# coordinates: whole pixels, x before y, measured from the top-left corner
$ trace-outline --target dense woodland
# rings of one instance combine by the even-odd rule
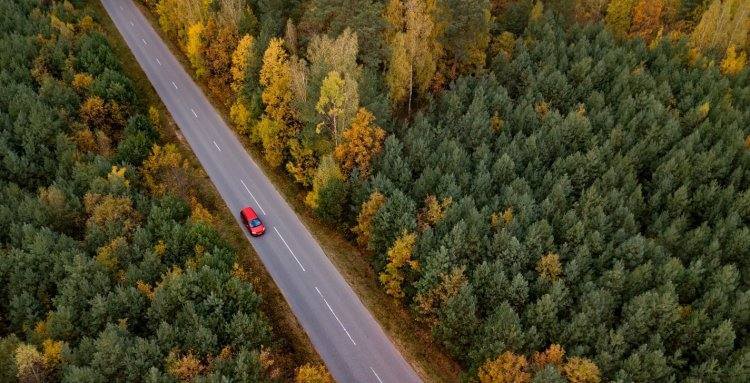
[[[261,299],[250,283],[249,272],[238,265],[234,251],[215,229],[216,218],[203,202],[209,198],[201,192],[199,171],[191,166],[176,147],[160,138],[164,118],[156,108],[144,108],[90,9],[66,2],[18,0],[0,2],[0,245],[0,382],[164,382],[187,381],[218,382],[230,378],[246,382],[287,380],[290,370],[264,313],[260,311]],[[189,190],[181,195],[169,194],[167,190]],[[308,376],[326,374],[314,369]]]
[[[256,0],[145,0],[166,35],[179,45],[196,74],[229,109],[235,128],[258,146],[269,165],[283,169],[308,192],[305,202],[325,221],[345,232],[370,257],[385,290],[411,308],[439,342],[468,369],[467,379],[488,382],[747,382],[750,378],[750,76],[747,65],[750,2],[739,0],[569,0],[543,2],[526,0]]]
[[[443,347],[466,367],[466,379],[483,382],[747,382],[750,378],[750,75],[747,65],[750,2],[739,0],[387,0],[145,0],[166,35],[182,49],[195,73],[228,108],[235,128],[261,149],[266,163],[284,170],[307,192],[305,202],[319,217],[352,238],[371,261],[385,290],[410,309]],[[0,3],[0,362],[0,381],[219,381],[223,375],[251,381],[277,379],[273,336],[245,271],[236,265],[234,252],[216,232],[209,206],[191,184],[198,176],[175,147],[161,141],[159,111],[144,109],[95,20],[69,3],[17,0]],[[301,383],[321,371],[307,367],[296,374]]]

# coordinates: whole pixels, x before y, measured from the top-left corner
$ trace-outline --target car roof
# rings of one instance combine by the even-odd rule
[[[258,218],[258,217],[255,211],[250,207],[245,207],[242,209],[242,213],[245,217],[245,218],[249,220],[254,218]]]

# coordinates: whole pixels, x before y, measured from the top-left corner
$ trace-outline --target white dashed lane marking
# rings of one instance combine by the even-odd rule
[[[289,246],[280,233],[276,227],[274,227],[274,229],[277,234],[293,257],[298,264],[302,271],[306,271],[300,261],[296,256]]]
[[[371,371],[377,379],[379,383],[383,383],[383,382],[379,376],[371,366],[370,369]]]
[[[320,291],[317,286],[315,288],[318,293],[323,300],[324,302],[331,312],[336,320],[349,338],[352,343],[356,346],[356,342],[354,340],[351,335],[341,321],[333,310],[332,308]]]
[[[250,195],[252,197],[256,204],[260,209],[263,215],[265,216],[266,214],[264,210],[248,187],[244,182],[243,180],[240,180],[242,184],[246,190]]]

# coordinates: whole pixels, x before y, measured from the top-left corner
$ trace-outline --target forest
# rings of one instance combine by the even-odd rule
[[[747,382],[750,378],[750,75],[746,65],[750,44],[750,2],[737,0],[144,0],[163,33],[182,51],[195,75],[226,108],[235,130],[258,148],[267,164],[287,173],[306,194],[305,203],[322,221],[351,239],[369,260],[384,290],[411,310],[436,341],[464,367],[466,382]],[[161,134],[166,116],[142,104],[95,18],[80,1],[17,0],[0,2],[0,260],[0,381],[108,382],[113,381],[274,381],[288,379],[277,337],[261,307],[261,300],[232,248],[217,230],[216,210],[196,185],[201,173]],[[296,382],[312,381],[326,372],[309,366],[297,370]]]
[[[307,194],[304,202],[325,222],[351,239],[370,260],[385,291],[411,310],[440,344],[466,368],[466,380],[483,382],[746,382],[750,377],[750,76],[748,69],[750,2],[739,0],[386,0],[143,0],[166,35],[181,49],[196,77],[223,103],[236,130],[260,150],[268,165],[284,170]]]
[[[191,165],[176,146],[163,138],[165,118],[157,108],[144,106],[96,19],[97,15],[84,2],[18,0],[0,2],[0,220],[0,382],[223,382],[231,378],[243,382],[289,381],[290,364],[261,306],[261,298],[251,283],[250,271],[241,267],[234,249],[216,229],[217,216],[208,196],[199,188],[200,170]],[[312,365],[300,368],[297,375],[326,377],[327,372]]]

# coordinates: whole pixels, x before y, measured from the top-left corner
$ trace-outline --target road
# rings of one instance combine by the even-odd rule
[[[130,0],[102,0],[103,5],[217,189],[239,224],[239,211],[244,206],[250,205],[258,212],[267,227],[266,234],[258,238],[248,238],[333,376],[340,383],[356,382],[397,383],[420,382],[419,378],[324,253],[319,245],[270,181],[252,159],[234,134],[171,52],[136,5]]]

